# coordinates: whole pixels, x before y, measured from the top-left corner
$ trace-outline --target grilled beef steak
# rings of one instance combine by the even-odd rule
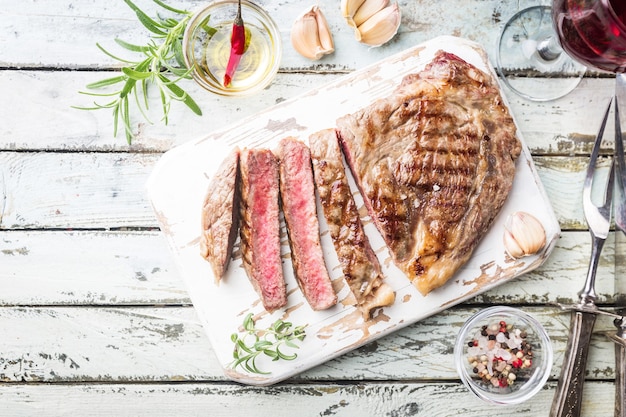
[[[337,126],[342,147],[348,163],[363,196],[367,209],[389,248],[394,261],[424,295],[443,284],[465,263],[501,208],[511,188],[515,171],[515,161],[521,150],[514,123],[502,101],[495,81],[481,71],[452,54],[440,51],[423,71],[405,77],[394,93],[373,103],[364,109],[338,119]]]
[[[231,257],[233,245],[236,239],[239,222],[239,160],[240,152],[237,147],[224,160],[210,181],[202,209],[200,248],[201,255],[210,262],[214,275],[215,283],[219,282],[227,269]]]
[[[295,276],[300,287],[309,304],[313,310],[324,310],[336,304],[337,300],[325,263],[321,247],[319,227],[316,209],[315,194],[310,152],[307,146],[295,138],[290,137],[283,139],[279,144],[278,153],[280,160],[280,182],[281,200],[291,251],[291,258]]]
[[[253,286],[258,293],[265,309],[271,312],[287,304],[286,289],[282,268],[280,243],[279,196],[279,167],[277,157],[268,149],[244,149],[241,154],[240,166],[241,176],[241,201],[240,205],[241,221],[240,231],[242,259],[244,268]]]
[[[341,153],[336,134],[334,129],[328,129],[312,134],[309,139],[309,143],[314,169],[315,180],[332,241],[339,259],[345,278],[364,316],[369,318],[375,308],[391,305],[395,300],[395,294],[391,288],[383,282],[380,265],[376,256],[363,229],[359,214],[345,175]]]

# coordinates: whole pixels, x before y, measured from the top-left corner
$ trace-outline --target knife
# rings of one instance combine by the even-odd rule
[[[606,124],[611,107],[612,100],[608,106],[594,143],[587,170],[583,188],[583,209],[592,239],[592,251],[587,276],[582,290],[578,293],[580,301],[572,307],[570,329],[560,376],[550,412],[550,417],[580,416],[587,358],[594,324],[599,310],[596,306],[595,277],[604,243],[609,234],[610,226],[615,163],[613,161],[604,192],[604,199],[602,205],[598,206],[593,202],[591,197],[598,157]]]
[[[626,234],[626,166],[624,158],[624,148],[621,127],[622,115],[626,113],[626,76],[619,73],[616,77],[615,96],[615,145],[616,179],[617,186],[616,190],[615,211],[614,217],[617,228]],[[616,342],[615,349],[616,366],[615,371],[616,376],[615,387],[615,417],[626,417],[626,317],[625,319],[626,309],[625,300],[620,300],[621,306],[616,312],[623,317],[613,320],[618,332],[610,337]],[[617,243],[623,239],[624,235],[616,236],[616,262],[623,254],[617,253],[618,247]],[[622,286],[626,288],[625,284],[616,288],[622,297],[626,297],[626,291],[622,291]],[[620,277],[616,267],[616,279]]]

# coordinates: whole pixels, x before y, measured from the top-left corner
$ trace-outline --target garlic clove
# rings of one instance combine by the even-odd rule
[[[367,0],[359,7],[353,17],[353,21],[357,27],[364,23],[367,20],[383,9],[389,5],[390,0]]]
[[[313,60],[319,60],[322,56],[334,52],[334,42],[327,22],[320,8],[316,5],[309,8],[295,20],[291,30],[291,39],[292,45],[296,51],[306,58]]]
[[[364,4],[365,0],[341,0],[341,9],[342,15],[347,22],[350,27],[356,28],[357,26],[353,20],[354,16],[360,7]]]
[[[393,38],[397,32],[400,25],[401,15],[398,4],[395,3],[386,7],[379,11],[355,29],[355,37],[360,42],[372,46],[379,46],[387,42]]]
[[[331,32],[330,31],[329,26],[325,17],[321,10],[316,5],[316,19],[318,26],[318,33],[321,47],[325,54],[334,52],[334,44]]]
[[[504,246],[507,253],[513,258],[520,258],[526,255],[523,250],[513,236],[512,233],[505,229],[503,240]]]
[[[537,218],[526,212],[515,212],[507,217],[504,227],[505,229],[503,240],[505,249],[510,256],[514,258],[519,258],[537,253],[540,250],[545,246],[546,240],[546,236],[545,231],[541,223]]]

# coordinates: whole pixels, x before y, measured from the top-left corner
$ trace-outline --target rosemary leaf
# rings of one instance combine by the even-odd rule
[[[118,127],[123,127],[127,141],[130,145],[133,137],[131,118],[131,111],[137,110],[149,123],[148,112],[148,88],[154,86],[158,89],[163,115],[162,120],[167,124],[172,100],[183,102],[193,112],[198,115],[202,114],[200,107],[177,83],[182,80],[191,78],[191,69],[186,67],[183,57],[182,40],[184,31],[192,13],[169,6],[161,0],[153,0],[154,3],[169,13],[174,13],[176,17],[161,17],[151,18],[131,0],[123,1],[134,11],[140,23],[152,34],[146,45],[138,45],[119,39],[115,39],[116,44],[125,50],[141,55],[135,60],[122,58],[111,52],[98,43],[95,45],[107,56],[122,63],[121,74],[88,84],[87,89],[94,90],[111,87],[117,84],[121,84],[120,90],[101,93],[91,92],[79,92],[97,97],[116,97],[114,101],[104,104],[94,103],[94,106],[73,108],[85,110],[94,110],[108,108],[113,111],[113,134],[117,137]],[[131,109],[129,94],[134,96]]]
[[[184,90],[174,83],[168,80],[163,76],[159,76],[163,78],[164,85],[171,90],[173,94],[183,102],[189,108],[196,114],[200,116],[202,112],[200,108],[197,104]]]
[[[124,67],[123,69],[122,67],[122,72],[128,76],[130,78],[136,81],[143,80],[151,77],[153,73],[149,72],[144,72],[131,69],[133,68]]]
[[[151,18],[144,12],[135,5],[132,1],[128,0],[124,0],[127,5],[136,13],[138,19],[143,26],[151,32],[157,35],[164,36],[168,34],[161,29],[164,29],[164,25]]]
[[[117,84],[124,81],[126,77],[122,76],[115,76],[117,77],[113,77],[101,80],[100,81],[88,84],[86,87],[90,89],[96,89],[112,85]],[[88,93],[86,94],[90,94],[92,93]]]
[[[110,97],[117,96],[119,95],[119,91],[112,92],[106,93],[98,93],[82,91],[77,92],[80,94],[87,95],[95,97]],[[107,108],[112,106],[106,105],[101,105],[97,103],[93,104],[99,107],[96,108]],[[74,108],[82,108],[84,107],[78,106],[71,106]]]
[[[116,60],[129,64],[136,64],[136,62],[134,61],[127,60],[119,57],[111,53],[98,43],[96,43],[96,46],[104,53],[108,56]]]
[[[268,374],[269,372],[262,371],[257,366],[256,361],[259,356],[263,355],[269,357],[272,361],[285,360],[293,360],[297,358],[297,353],[287,354],[280,348],[287,347],[292,349],[296,349],[300,347],[293,341],[302,341],[305,336],[305,326],[301,326],[293,327],[292,323],[283,321],[279,319],[274,322],[268,329],[261,330],[256,328],[254,319],[251,313],[244,318],[242,326],[243,330],[243,336],[236,333],[231,335],[231,340],[234,344],[233,357],[234,359],[230,366],[232,368],[242,367],[247,372],[259,374]]]
[[[170,106],[170,98],[162,88],[160,88],[160,92],[159,90],[161,100],[163,117],[164,124],[168,124],[168,117]]]
[[[148,46],[144,46],[132,44],[116,37],[115,42],[123,48],[133,52],[146,52],[149,48]]]
[[[178,14],[186,14],[187,12],[183,10],[177,9],[171,6],[170,6],[159,0],[154,0],[152,1],[161,7],[171,12]]]
[[[119,106],[115,106],[114,109],[113,113],[114,123],[113,128],[115,137],[117,134],[119,118],[119,114],[120,112],[119,110]]]
[[[158,24],[143,12],[137,10],[136,14],[139,20],[143,25],[147,29],[151,32],[157,35],[162,36],[166,36],[167,34],[166,32],[160,29]]]
[[[295,354],[289,355],[285,354],[277,348],[276,351],[277,355],[277,359],[292,360],[296,358],[298,356]]]
[[[121,99],[124,99],[133,88],[135,87],[137,80],[132,78],[127,78],[126,82],[119,95]]]
[[[139,88],[133,89],[133,93],[137,107],[145,120],[150,121],[150,119],[147,113],[148,108],[148,104],[145,89],[145,84],[146,80],[145,79],[141,80],[141,89],[143,93],[140,98]]]
[[[125,134],[128,144],[130,145],[132,141],[133,133],[130,125],[129,104],[127,95],[122,98],[122,118],[124,125]]]

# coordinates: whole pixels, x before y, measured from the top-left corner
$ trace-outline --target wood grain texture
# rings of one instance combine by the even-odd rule
[[[64,153],[0,152],[0,229],[65,228],[88,228],[157,227],[157,223],[146,196],[145,183],[160,155],[140,153]],[[588,157],[569,157],[535,156],[534,160],[538,173],[562,228],[583,230],[587,228],[581,205],[582,188]],[[604,160],[600,171],[606,177],[610,161]]]
[[[62,307],[7,307],[0,309],[0,332],[3,336],[0,353],[0,382],[39,382],[62,383],[88,381],[99,382],[204,381],[226,381],[193,308],[187,307],[66,308]],[[289,381],[346,381],[350,380],[403,381],[436,379],[453,381],[457,379],[453,353],[456,332],[476,308],[458,307],[433,316],[294,377]],[[608,380],[614,378],[614,343],[603,334],[612,329],[612,322],[605,317],[600,317],[594,331],[587,372],[589,378]],[[555,352],[555,359],[551,374],[552,379],[558,377],[566,341],[570,315],[554,307],[524,307],[526,311],[533,315],[543,324],[550,336]]]
[[[25,306],[154,305],[186,305],[190,303],[189,297],[164,239],[159,231],[17,231],[0,231],[0,306]],[[527,304],[538,305],[558,302],[573,303],[582,284],[590,250],[590,239],[587,231],[565,231],[559,240],[552,256],[540,268],[474,298],[468,304]],[[614,304],[620,296],[626,297],[623,286],[619,288],[615,278],[612,233],[602,255],[596,287],[599,304]]]
[[[0,385],[0,412],[10,411],[12,417],[70,417],[79,415],[87,417],[104,415],[115,416],[131,415],[135,417],[174,416],[182,417],[203,416],[221,417],[270,415],[274,417],[290,417],[297,415],[380,417],[402,417],[421,416],[444,417],[459,415],[477,417],[505,412],[517,416],[543,416],[549,408],[554,390],[554,384],[549,384],[530,401],[521,405],[499,408],[484,403],[473,397],[460,384],[435,382],[379,383],[362,382],[350,384],[312,384],[292,385],[286,384],[264,389],[233,385],[215,385],[199,383],[185,384],[117,384],[52,386],[38,385]],[[583,416],[613,416],[613,385],[605,382],[590,382],[585,385]]]
[[[146,30],[139,25],[131,9],[121,2],[105,3],[94,1],[71,2],[66,0],[55,0],[43,3],[33,0],[23,1],[18,4],[9,0],[1,0],[0,5],[2,15],[0,31],[13,35],[0,39],[0,50],[4,51],[0,63],[16,67],[39,67],[94,68],[116,65],[115,61],[103,55],[95,47],[95,42],[101,42],[103,46],[117,50],[113,39],[119,36],[130,42],[138,42],[146,39]],[[495,46],[500,27],[517,9],[517,1],[502,2],[497,0],[451,0],[445,4],[421,0],[402,3],[402,26],[397,37],[383,48],[372,48],[356,42],[352,29],[343,20],[338,3],[333,0],[322,0],[318,2],[324,12],[334,38],[336,53],[314,63],[298,55],[291,46],[289,36],[292,23],[308,6],[297,0],[282,1],[258,0],[258,4],[268,11],[278,24],[284,47],[281,68],[292,70],[312,69],[349,70],[375,62],[403,49],[440,35],[453,35],[484,43],[491,49]],[[193,11],[204,3],[196,0],[178,0],[167,3],[177,7]],[[153,17],[158,9],[150,0],[135,0],[136,4]],[[26,44],[33,48],[22,48]]]
[[[142,226],[156,226],[153,213],[145,195],[145,184],[152,167],[160,156],[151,154],[102,153],[8,153],[0,153],[0,188],[4,196],[0,222],[0,228],[9,229],[36,228],[108,228]]]
[[[157,97],[151,97],[150,124],[135,113],[132,124],[135,135],[132,147],[128,146],[121,132],[113,137],[113,120],[109,110],[93,111],[78,110],[70,106],[91,107],[95,98],[78,93],[86,90],[85,85],[111,76],[111,72],[101,72],[21,70],[0,71],[0,86],[11,105],[4,108],[5,123],[0,124],[0,149],[13,150],[115,151],[148,152],[161,152],[253,115],[273,105],[329,83],[343,77],[344,73],[310,73],[304,77],[297,73],[280,73],[272,84],[254,99],[216,96],[208,93],[188,80],[180,84],[196,100],[204,113],[200,118],[179,103],[172,104],[168,126],[161,122]],[[503,88],[522,135],[533,154],[570,155],[589,154],[604,109],[613,91],[614,80],[598,78],[585,79],[573,93],[561,99],[545,103],[532,103],[517,96]],[[607,151],[612,142],[610,138],[605,145]],[[583,112],[587,117],[573,117]]]
[[[66,305],[70,306],[95,305],[176,305],[191,303],[170,255],[165,239],[158,231],[11,231],[0,233],[0,305]]]
[[[270,388],[247,387],[228,382],[218,365],[145,196],[145,181],[163,152],[318,87],[421,42],[442,35],[457,35],[481,43],[493,60],[499,29],[519,8],[549,1],[449,0],[443,3],[430,0],[401,1],[402,23],[398,36],[383,48],[371,48],[355,43],[351,29],[342,21],[337,0],[319,0],[333,33],[337,52],[314,62],[298,56],[289,43],[290,23],[307,6],[298,0],[257,0],[279,23],[284,49],[279,76],[265,91],[251,98],[224,98],[210,95],[190,81],[182,84],[205,112],[201,118],[174,104],[167,127],[160,120],[157,97],[151,96],[150,123],[133,115],[134,144],[129,147],[121,134],[114,138],[110,111],[86,112],[71,107],[91,105],[93,99],[78,93],[88,83],[111,76],[120,64],[96,49],[96,43],[124,55],[113,39],[143,43],[148,35],[123,1],[0,0],[0,88],[3,92],[0,129],[0,413],[9,416],[227,416],[237,415],[434,416],[483,416],[502,411],[473,398],[457,379],[452,356],[454,333],[471,313],[489,304],[514,304],[536,315],[550,333],[556,354],[549,384],[531,401],[503,411],[528,417],[545,415],[552,400],[567,335],[568,314],[557,311],[550,303],[574,301],[586,272],[591,244],[580,206],[582,177],[600,117],[613,90],[613,80],[607,76],[585,78],[573,94],[545,104],[529,102],[503,89],[564,232],[550,258],[542,267],[445,312],[429,318]],[[613,344],[602,333],[613,328],[609,320],[600,317],[593,337],[584,396],[583,416],[613,416],[614,389]],[[626,299],[626,285],[621,277],[624,245],[615,245],[612,233],[601,259],[597,284],[600,304],[612,306]],[[197,0],[173,0],[168,4],[192,10],[205,2]],[[157,8],[151,0],[134,0],[152,16]],[[607,136],[602,152],[609,154],[613,139]]]

